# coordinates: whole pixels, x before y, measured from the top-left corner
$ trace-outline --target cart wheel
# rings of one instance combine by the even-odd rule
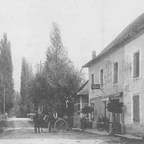
[[[64,119],[60,118],[55,122],[54,127],[54,129],[57,131],[62,131],[60,130],[64,131],[68,129],[68,125],[66,121]]]

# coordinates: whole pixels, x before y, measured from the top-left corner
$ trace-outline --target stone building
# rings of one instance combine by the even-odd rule
[[[96,56],[82,67],[88,67],[89,73],[89,103],[94,106],[94,116],[93,127],[96,127],[97,119],[102,115],[108,118],[111,122],[112,114],[107,111],[107,104],[110,99],[114,99],[124,104],[123,111],[121,114],[117,114],[115,121],[119,122],[123,131],[129,133],[144,133],[144,14],[142,14],[122,31],[100,54]],[[100,84],[100,89],[97,89],[95,85]]]

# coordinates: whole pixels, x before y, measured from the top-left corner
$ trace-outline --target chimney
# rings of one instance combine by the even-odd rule
[[[96,51],[92,51],[92,59],[95,59],[96,57]]]

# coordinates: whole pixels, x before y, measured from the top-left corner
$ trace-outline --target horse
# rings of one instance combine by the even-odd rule
[[[54,123],[55,121],[53,117],[52,118],[52,114],[48,113],[41,113],[39,117],[38,125],[36,125],[40,128],[38,130],[41,132],[43,132],[43,128],[47,128],[49,131],[50,132],[51,132],[51,128],[55,127],[54,126]]]

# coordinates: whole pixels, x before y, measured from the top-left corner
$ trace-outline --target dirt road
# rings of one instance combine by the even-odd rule
[[[34,133],[32,121],[30,119],[16,118],[10,118],[12,119],[8,119],[8,123],[9,127],[3,132],[5,133],[0,134],[0,144],[144,144],[142,143],[137,141],[133,141],[121,140],[120,138],[107,136],[100,136],[92,134],[90,134],[82,132],[67,131],[63,132],[56,132],[48,133],[46,129],[45,129],[43,133],[37,134]]]

